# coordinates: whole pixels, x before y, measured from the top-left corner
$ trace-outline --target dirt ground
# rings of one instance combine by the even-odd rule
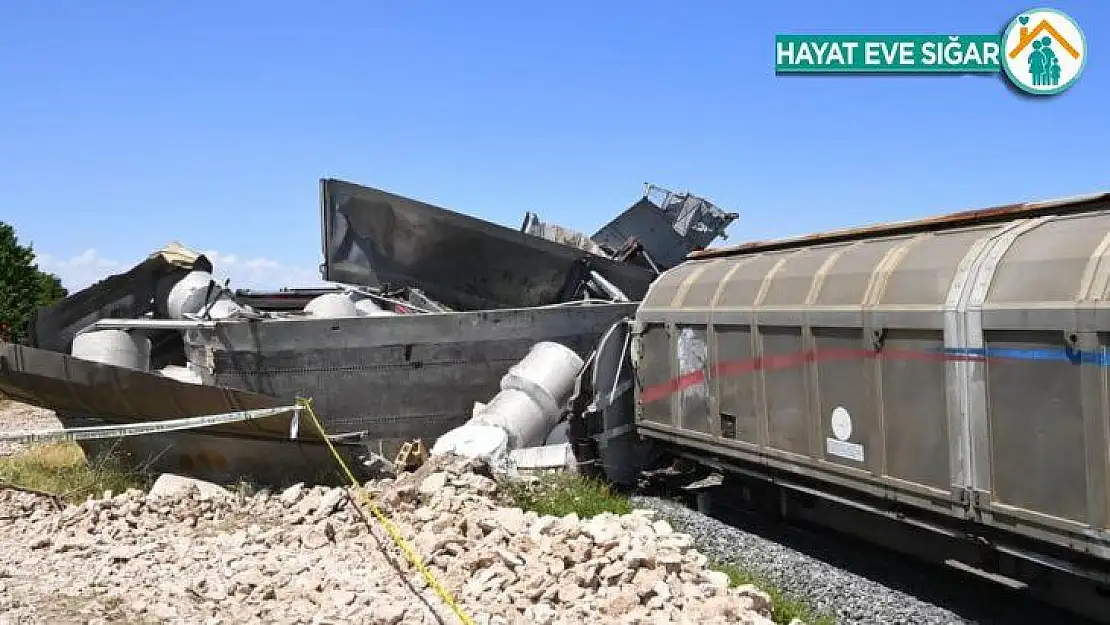
[[[0,397],[0,432],[32,431],[57,428],[62,427],[53,411],[44,409]],[[10,455],[25,449],[21,444],[0,441],[0,456]]]

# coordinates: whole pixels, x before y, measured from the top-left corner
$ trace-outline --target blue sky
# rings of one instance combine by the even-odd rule
[[[73,289],[131,264],[171,239],[218,254],[235,285],[277,286],[314,279],[320,259],[318,179],[328,175],[390,190],[516,228],[527,210],[589,233],[638,198],[644,181],[692,191],[742,215],[730,231],[731,243],[1107,189],[1109,124],[1105,100],[1110,91],[1110,4],[1096,0],[1054,2],[1084,28],[1090,52],[1083,76],[1067,93],[1051,98],[1018,97],[999,76],[775,77],[773,35],[791,32],[990,33],[1035,3],[993,1],[745,3],[738,0],[526,3],[429,1],[411,2],[9,2],[0,12],[0,214]]]

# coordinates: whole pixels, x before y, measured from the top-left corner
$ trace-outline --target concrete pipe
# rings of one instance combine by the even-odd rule
[[[202,376],[198,372],[187,366],[168,365],[158,371],[159,375],[181,382],[193,384],[203,384]]]
[[[466,457],[493,460],[506,456],[508,448],[508,436],[504,430],[494,426],[468,423],[450,431],[438,438],[430,451],[430,455],[437,455],[451,453]]]
[[[185,319],[186,315],[197,314],[221,298],[223,290],[208,272],[200,271],[192,271],[174,284],[168,293],[164,307],[169,317],[175,319]]]
[[[355,308],[359,315],[373,317],[393,316],[397,314],[392,311],[382,309],[372,298],[364,297],[354,303]]]
[[[526,392],[516,389],[506,389],[497,394],[469,423],[499,427],[507,433],[511,449],[541,445],[557,422],[559,416],[559,412],[549,413]]]
[[[326,293],[311,300],[304,308],[304,312],[312,317],[323,318],[331,318],[354,317],[359,316],[355,303],[346,294],[336,293]]]
[[[138,334],[133,334],[126,331],[113,329],[87,332],[75,336],[71,350],[71,355],[76,358],[145,372],[150,370],[150,361],[151,343],[148,337]]]
[[[577,376],[584,364],[583,360],[573,351],[558,343],[545,341],[535,344],[525,358],[511,368],[501,381],[501,388],[520,390],[531,396],[534,401],[540,405],[548,416],[559,414],[562,405],[569,397],[573,389]]]

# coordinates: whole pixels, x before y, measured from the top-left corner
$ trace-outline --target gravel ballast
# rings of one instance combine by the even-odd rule
[[[191,623],[373,623],[405,625],[458,622],[454,615],[375,522],[368,525],[344,488],[294,486],[284,491],[247,496],[180,476],[162,475],[148,494],[134,489],[63,507],[47,496],[0,488],[0,623],[186,622]],[[708,568],[708,559],[693,547],[693,540],[645,510],[623,515],[604,513],[590,518],[542,516],[500,503],[498,483],[474,463],[437,456],[414,473],[366,485],[397,528],[478,625],[585,623],[679,623],[771,625],[771,597],[753,586],[729,587],[728,576]]]
[[[734,527],[672,501],[651,497],[633,497],[635,507],[649,509],[670,520],[677,530],[690,534],[701,551],[710,557],[766,579],[791,596],[807,602],[815,612],[834,616],[841,625],[903,624],[926,625],[962,623],[968,622],[955,613],[874,581],[840,569],[788,547]]]

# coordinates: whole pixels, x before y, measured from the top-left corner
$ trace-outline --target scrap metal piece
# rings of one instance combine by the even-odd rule
[[[234,295],[237,300],[259,311],[278,312],[290,312],[301,311],[311,301],[320,295],[343,292],[343,288],[339,286],[330,286],[328,287],[300,288],[283,288],[276,290],[241,289],[235,290]]]
[[[702,249],[719,237],[725,237],[725,229],[739,217],[736,213],[725,212],[708,200],[689,193],[676,193],[652,184],[646,184],[643,197],[629,208],[593,235],[592,239],[603,247],[612,250],[622,250],[630,238],[636,238],[658,268],[665,270],[680,264],[692,251]]]
[[[520,231],[531,235],[551,241],[583,250],[599,256],[608,257],[610,256],[594,241],[584,234],[556,224],[543,222],[534,212],[527,212]]]
[[[409,471],[413,471],[420,467],[427,459],[427,452],[422,439],[414,439],[404,443],[399,450],[393,463],[396,472]]]
[[[416,288],[407,288],[405,296],[406,301],[415,306],[426,311],[436,313],[452,312],[451,308],[440,303],[427,296],[424,292]]]
[[[616,320],[634,313],[634,303],[432,314],[409,314],[383,318],[355,317],[336,319],[300,318],[218,322],[216,329],[188,331],[189,359],[204,366],[216,384],[287,398],[312,389],[314,405],[330,434],[366,430],[383,446],[374,450],[392,459],[403,442],[422,437],[426,443],[471,419],[475,401],[487,401],[499,392],[499,379],[539,341],[556,340],[580,354],[587,354],[599,335]]]
[[[629,298],[614,285],[594,270],[590,270],[589,273],[591,279],[591,283],[608,296],[612,300],[618,302],[628,302]]]
[[[289,401],[266,395],[214,386],[185,383],[155,374],[79,359],[64,354],[12,344],[0,344],[0,392],[15,400],[49,409],[99,418],[109,423],[138,423],[285,406]],[[205,428],[206,432],[288,440],[289,424],[285,419],[266,419],[257,421],[234,423]],[[305,440],[320,440],[313,429],[305,427],[300,429]]]
[[[167,289],[174,281],[194,270],[212,271],[211,262],[202,254],[190,250],[177,243],[171,243],[125,273],[110,276],[79,292],[71,295],[48,307],[40,308],[33,314],[29,326],[29,346],[61,353],[69,353],[73,338],[79,330],[102,318],[115,317],[138,318],[155,311],[156,296],[160,289]],[[181,349],[180,334],[170,331],[151,337],[154,348],[152,352],[153,364],[160,367],[163,363],[157,355]]]
[[[430,298],[458,310],[521,308],[556,304],[579,260],[587,256],[592,266],[635,302],[642,298],[656,275],[651,270],[601,256],[390,193],[337,180],[321,180],[321,200],[324,258],[322,277],[326,280],[369,287],[402,286],[419,288]]]
[[[681,488],[688,491],[699,491],[717,487],[723,484],[724,479],[722,475],[718,473],[711,473],[705,477],[690,483]]]

